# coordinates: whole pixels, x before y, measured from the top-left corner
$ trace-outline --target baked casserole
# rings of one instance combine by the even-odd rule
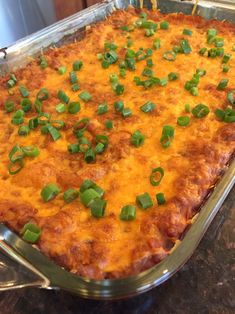
[[[170,253],[176,242],[180,239],[196,213],[234,155],[235,141],[235,26],[226,22],[208,21],[198,17],[175,14],[164,15],[157,11],[138,10],[131,8],[124,11],[118,10],[105,20],[90,27],[82,40],[58,48],[53,47],[24,67],[0,79],[1,174],[0,179],[0,220],[21,235],[24,240],[37,245],[40,250],[64,268],[79,275],[95,279],[119,278],[137,274],[159,262]]]

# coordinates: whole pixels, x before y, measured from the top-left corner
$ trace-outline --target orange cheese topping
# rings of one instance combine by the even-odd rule
[[[132,33],[120,30],[120,26],[133,24],[138,18],[138,13],[133,9],[115,12],[105,21],[92,26],[83,40],[57,48],[51,49],[45,54],[48,64],[47,69],[41,69],[36,59],[24,68],[16,71],[17,85],[11,89],[13,95],[9,95],[5,87],[8,76],[1,78],[0,143],[1,170],[0,183],[0,219],[18,232],[27,221],[34,221],[42,230],[42,235],[38,243],[39,248],[58,263],[71,271],[87,277],[99,279],[121,277],[137,273],[155,264],[164,258],[181,235],[212,186],[234,153],[235,145],[234,123],[219,122],[213,111],[218,108],[225,109],[228,105],[227,92],[235,88],[235,54],[232,50],[235,28],[231,24],[214,21],[209,22],[197,17],[188,17],[181,14],[162,15],[157,11],[148,12],[148,19],[158,23],[164,20],[169,22],[169,30],[159,30],[151,37],[146,37],[143,29],[136,28]],[[128,37],[133,41],[132,50],[152,48],[153,40],[159,37],[161,41],[161,48],[153,51],[152,59],[154,76],[165,78],[171,72],[178,72],[179,80],[169,82],[166,86],[155,86],[147,89],[132,82],[135,76],[145,79],[141,74],[146,65],[146,60],[137,62],[135,71],[126,70],[126,78],[119,78],[119,82],[125,86],[124,94],[117,96],[109,83],[109,74],[119,74],[118,62],[103,70],[96,53],[104,53],[104,42],[113,42],[118,46],[117,51],[120,60],[124,59]],[[18,88],[22,85],[26,86],[30,93],[29,97],[33,102],[39,90],[44,87],[50,91],[50,97],[43,102],[43,111],[51,114],[54,120],[63,120],[67,126],[61,132],[62,137],[54,142],[49,135],[42,135],[39,128],[31,131],[29,136],[23,137],[18,135],[18,127],[11,123],[12,114],[6,113],[3,107],[6,100],[13,100],[19,110],[21,97]],[[46,203],[41,199],[40,192],[47,183],[55,183],[64,191],[69,188],[79,188],[84,179],[91,179],[104,189],[107,202],[105,217],[98,219],[91,216],[90,210],[84,207],[78,199],[69,204],[65,204],[62,193],[51,202]],[[83,117],[90,117],[89,136],[92,141],[96,134],[106,134],[109,138],[109,146],[103,154],[97,156],[95,163],[86,164],[81,154],[70,154],[67,150],[68,144],[78,141],[73,133],[73,125]],[[211,48],[206,42],[206,33],[209,28],[216,28],[220,36],[224,38],[224,51],[233,55],[229,62],[230,70],[226,73],[222,72],[221,58],[209,58],[198,54],[199,49],[205,46]],[[8,174],[8,153],[15,144],[22,146],[35,145],[40,148],[40,155],[34,159],[27,158],[24,168],[15,175]],[[135,220],[127,222],[119,219],[121,208],[127,204],[135,204],[136,196],[148,192],[154,201],[154,206],[144,211],[138,208]],[[59,101],[56,92],[63,89],[72,101],[80,101],[81,109],[77,114],[57,113],[55,108]],[[179,43],[182,38],[187,38],[193,51],[189,54],[178,54],[174,63],[163,59],[163,53]],[[184,87],[185,82],[191,79],[197,68],[203,68],[208,73],[200,79],[198,96],[192,96]],[[75,60],[82,60],[84,65],[77,74],[79,81],[80,91],[72,92],[68,75]],[[200,103],[207,105],[211,112],[203,119],[197,119],[190,113],[185,113],[185,104],[190,104],[191,108]],[[176,131],[170,147],[162,148],[160,141],[163,125],[172,125]],[[166,171],[160,186],[151,186],[149,178],[152,168],[161,167]],[[113,105],[116,100],[123,100],[124,104],[132,110],[132,116],[124,119],[120,113],[115,112]],[[136,130],[140,130],[146,138],[143,146],[137,148],[130,143],[131,136]],[[158,107],[151,113],[143,113],[139,107],[148,101],[155,103]],[[177,126],[177,117],[187,115],[192,119],[188,127]],[[78,99],[78,94],[86,89],[92,96],[92,100],[86,103]],[[97,106],[105,101],[109,104],[109,111],[102,115],[97,115]],[[155,195],[160,192],[164,193],[167,203],[161,206],[156,205]],[[215,88],[223,77],[229,79],[228,87],[220,91]],[[105,120],[113,120],[114,129],[109,130],[105,129]],[[183,36],[182,30],[189,27],[194,33],[191,37]],[[60,75],[57,70],[61,66],[67,66],[67,74]],[[35,110],[25,114],[25,121],[36,116]]]

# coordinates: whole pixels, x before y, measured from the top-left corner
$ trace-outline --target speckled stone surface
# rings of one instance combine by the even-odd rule
[[[193,313],[208,314],[206,313],[227,314],[235,314],[235,189],[234,187],[211,225],[202,241],[192,257],[184,267],[172,278],[162,285],[144,294],[124,300],[116,301],[102,301],[84,300],[76,296],[66,292],[60,291],[49,291],[29,288],[31,289],[5,292],[0,293],[0,314],[18,314],[61,313],[65,314],[70,313],[121,314],[132,314],[156,313],[163,314],[180,313],[184,314]]]

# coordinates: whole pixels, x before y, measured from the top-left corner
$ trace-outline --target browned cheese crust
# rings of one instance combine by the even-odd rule
[[[146,11],[149,19],[158,23],[164,20],[169,22],[169,30],[158,29],[152,37],[145,37],[145,30],[136,28],[133,32],[125,32],[119,27],[133,24],[139,17],[139,12],[131,8],[125,11],[118,10],[105,20],[92,26],[86,33],[85,38],[77,42],[47,51],[45,55],[49,66],[45,69],[41,69],[37,59],[15,73],[18,81],[10,96],[5,86],[9,76],[0,79],[0,144],[1,169],[0,184],[0,220],[17,232],[29,221],[36,223],[43,230],[38,245],[41,251],[71,272],[94,279],[117,278],[137,274],[159,262],[168,255],[175,242],[179,239],[213,186],[217,181],[234,154],[235,144],[234,123],[226,123],[218,120],[213,111],[218,108],[224,109],[228,106],[227,93],[235,88],[235,52],[231,50],[234,43],[235,26],[225,22],[206,21],[202,18],[177,14],[162,15],[159,11]],[[155,38],[161,38],[161,48],[153,51],[152,59],[154,64],[152,68],[156,77],[164,78],[171,72],[179,72],[179,80],[168,82],[167,86],[156,86],[146,89],[133,83],[135,75],[147,80],[141,74],[146,65],[146,60],[136,63],[136,71],[126,71],[126,77],[118,79],[125,87],[124,93],[119,96],[113,91],[108,76],[113,73],[119,74],[118,62],[103,70],[96,54],[104,52],[104,42],[113,42],[118,46],[117,51],[120,60],[124,59],[128,35],[134,43],[130,49],[137,51],[140,47],[151,48]],[[66,129],[60,130],[62,137],[54,143],[50,135],[42,135],[39,128],[31,131],[29,137],[18,136],[18,127],[11,123],[12,113],[6,113],[4,109],[5,100],[13,100],[19,110],[21,97],[18,89],[20,85],[25,85],[30,92],[29,98],[34,102],[37,92],[45,86],[50,92],[50,97],[43,102],[44,111],[52,114],[54,120],[64,120]],[[99,219],[92,216],[89,209],[85,208],[78,199],[69,204],[65,204],[62,193],[52,201],[45,203],[40,196],[41,189],[48,183],[56,183],[63,192],[69,188],[79,188],[84,179],[91,179],[104,189],[107,202],[105,216]],[[109,145],[103,154],[97,156],[95,163],[86,164],[82,154],[70,154],[67,150],[67,144],[77,142],[73,132],[73,124],[84,117],[90,117],[89,137],[92,142],[96,134],[105,134],[109,136]],[[198,51],[203,47],[212,48],[206,42],[206,33],[209,28],[216,28],[220,37],[224,38],[225,53],[231,53],[230,70],[226,73],[222,72],[221,58],[211,58],[199,55]],[[40,148],[40,155],[35,158],[27,158],[24,168],[15,175],[9,175],[8,170],[9,159],[8,153],[16,143],[22,146],[35,145]],[[137,209],[136,219],[132,221],[121,221],[119,215],[122,207],[127,204],[135,204],[135,197],[145,192],[149,193],[154,201],[154,206],[146,210]],[[57,96],[58,89],[63,89],[70,97],[71,101],[80,101],[81,109],[77,114],[57,113],[55,107],[60,102]],[[187,38],[192,48],[191,55],[178,54],[174,63],[163,59],[163,53],[179,43],[182,38]],[[184,87],[185,82],[191,79],[197,68],[203,68],[208,72],[200,79],[198,96],[192,96]],[[84,65],[78,74],[80,91],[72,92],[68,75],[75,60],[82,60]],[[211,111],[205,118],[197,119],[191,113],[185,113],[185,104],[190,104],[191,108],[200,103],[207,105]],[[170,147],[162,148],[160,141],[163,125],[174,126],[175,134]],[[151,186],[149,179],[151,169],[161,167],[166,171],[160,186]],[[114,110],[113,103],[118,100],[123,100],[125,105],[132,110],[132,116],[125,118]],[[138,129],[146,136],[144,145],[138,148],[130,143],[131,135]],[[151,101],[158,106],[152,113],[144,113],[138,108],[147,101]],[[188,127],[177,126],[177,117],[188,115],[191,120]],[[86,103],[78,99],[78,94],[84,90],[89,91],[93,99]],[[105,101],[109,104],[109,111],[102,115],[97,115],[97,106]],[[167,201],[164,205],[158,206],[154,195],[163,192]],[[229,78],[229,85],[223,90],[217,90],[217,85],[222,78]],[[59,75],[57,70],[61,66],[67,66],[68,72],[64,75]],[[112,120],[114,128],[108,131],[104,125],[106,120]],[[181,34],[184,28],[193,30],[193,35],[188,37]],[[25,114],[26,121],[36,115],[35,110]]]

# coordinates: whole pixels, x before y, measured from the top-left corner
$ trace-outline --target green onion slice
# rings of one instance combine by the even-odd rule
[[[15,105],[13,101],[7,100],[9,101],[6,101],[4,106],[7,113],[8,112],[9,113],[14,111],[15,107]]]
[[[143,193],[145,194],[142,194],[136,197],[136,201],[137,205],[143,209],[145,209],[149,208],[153,206],[153,202],[149,194],[147,193]]]
[[[227,79],[222,79],[219,83],[217,87],[217,90],[222,90],[226,88],[228,84],[229,80]]]
[[[75,114],[79,112],[81,108],[80,103],[78,102],[70,102],[68,105],[68,112],[71,114]]]
[[[94,150],[90,148],[91,149],[87,149],[84,155],[84,159],[87,163],[91,163],[95,161],[95,154]]]
[[[177,124],[181,126],[185,126],[189,125],[190,121],[190,118],[187,116],[182,116],[177,119]]]
[[[51,125],[49,123],[47,127],[50,134],[53,140],[56,141],[61,137],[61,135],[59,131]]]
[[[40,151],[38,147],[34,146],[26,146],[21,148],[23,149],[22,150],[25,156],[30,157],[37,157],[40,153]]]
[[[141,133],[142,132],[138,130],[134,132],[131,137],[131,144],[137,147],[139,147],[143,145],[145,140],[145,136]]]
[[[86,205],[84,206],[89,207],[94,200],[101,197],[100,196],[93,188],[89,188],[85,190],[85,191],[81,193],[80,198],[81,201],[83,205]]]
[[[66,203],[70,203],[76,199],[77,199],[79,195],[79,191],[72,188],[69,189],[65,191],[63,196],[64,200]]]
[[[147,102],[143,105],[140,107],[140,110],[145,113],[147,113],[151,112],[156,108],[156,104],[155,104],[150,101]]]
[[[84,91],[79,94],[80,99],[84,101],[85,102],[87,102],[92,99],[92,98],[91,94],[87,91]]]
[[[101,115],[108,112],[108,104],[105,102],[101,104],[98,106],[97,114],[100,115]]]
[[[131,205],[127,205],[123,207],[122,207],[121,211],[120,216],[119,216],[121,220],[128,221],[134,220],[136,217],[136,210],[135,206]]]
[[[57,97],[63,102],[67,104],[68,102],[69,104],[70,99],[68,95],[67,97],[67,95],[63,90],[59,90],[57,94]]]
[[[161,182],[164,176],[164,169],[161,167],[156,168],[152,169],[152,171],[150,177],[150,183],[154,186],[158,186]]]
[[[39,101],[43,101],[47,99],[48,99],[49,95],[49,93],[48,89],[44,88],[42,88],[37,94],[37,96],[36,96]]]
[[[25,98],[29,96],[29,91],[25,88],[27,87],[21,86],[20,85],[19,90],[23,98],[24,97]]]
[[[176,53],[173,51],[166,51],[165,53],[164,51],[163,58],[166,59],[168,61],[174,61],[176,58]]]
[[[194,117],[198,118],[202,118],[208,115],[210,111],[208,107],[206,105],[202,104],[200,104],[196,105],[192,110],[192,114],[194,115]]]
[[[8,155],[11,162],[14,163],[19,160],[24,158],[25,155],[22,149],[19,145],[15,145],[9,153],[9,155]]]
[[[29,126],[25,125],[21,126],[20,126],[18,130],[18,135],[22,136],[26,136],[29,135],[30,131],[30,130]]]
[[[76,60],[73,64],[73,70],[75,71],[79,71],[82,67],[83,66],[83,62],[80,60]]]
[[[56,107],[56,111],[59,113],[64,113],[66,111],[66,107],[65,104],[61,103],[59,103]]]
[[[10,164],[8,167],[9,174],[13,175],[18,173],[24,166],[24,160],[22,159],[20,159],[16,161],[15,162]]]
[[[229,102],[232,106],[235,106],[235,90],[228,92],[227,97],[227,98]]]
[[[165,203],[166,201],[163,193],[160,193],[156,194],[156,197],[158,205],[161,205]]]
[[[47,202],[53,199],[60,193],[60,189],[59,188],[56,184],[52,183],[50,183],[43,187],[43,189],[41,191],[41,196],[44,201]]]
[[[107,201],[99,198],[97,198],[93,199],[93,200],[89,206],[90,207],[92,216],[97,217],[95,218],[100,218],[104,216],[105,210],[107,203]]]
[[[26,223],[20,233],[22,234],[22,239],[30,243],[35,243],[39,240],[41,233],[41,229],[39,227],[32,223]]]

